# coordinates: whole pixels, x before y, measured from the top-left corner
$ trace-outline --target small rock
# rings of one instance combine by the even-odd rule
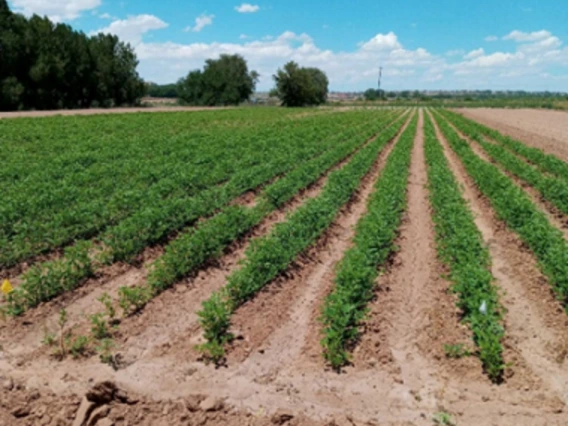
[[[119,401],[126,404],[131,405],[138,404],[139,400],[127,394],[124,390],[120,389],[118,389],[115,393],[114,397]]]
[[[28,402],[31,402],[39,399],[41,396],[39,392],[40,391],[34,390],[29,394],[27,398]]]
[[[101,419],[98,423],[97,421],[96,426],[114,426],[115,424],[113,421],[108,418],[103,418],[105,419]]]
[[[49,415],[44,415],[46,416],[41,417],[38,422],[37,425],[42,426],[46,426],[50,424],[52,419],[51,418]]]
[[[42,418],[47,412],[47,406],[45,405],[40,405],[40,406],[36,408],[33,410],[33,414],[38,418]]]
[[[105,405],[106,406],[102,406],[95,409],[90,416],[88,421],[87,426],[94,426],[99,424],[98,422],[103,419],[107,417],[110,411],[110,407]]]
[[[92,402],[85,397],[84,397],[76,413],[74,421],[72,426],[83,426],[88,419],[96,404]]]
[[[353,426],[354,424],[350,417],[350,416],[345,415],[341,415],[341,416],[334,419],[332,421],[328,426]]]
[[[113,400],[118,389],[115,383],[110,381],[104,381],[106,382],[101,382],[95,385],[91,390],[86,393],[86,398],[90,401],[100,405],[106,404]]]
[[[30,411],[29,407],[25,406],[20,406],[22,407],[18,407],[11,411],[11,413],[14,417],[19,418],[27,417],[30,413]]]
[[[281,410],[278,410],[271,418],[271,422],[274,424],[278,425],[282,425],[288,422],[294,418],[294,415],[289,412]]]
[[[9,391],[13,390],[14,386],[13,380],[9,378],[5,380],[4,380],[2,384],[2,388],[7,391]]]
[[[190,395],[185,401],[186,408],[191,412],[195,412],[199,411],[200,405],[201,402],[204,398],[197,395]]]
[[[210,396],[212,397],[208,397],[199,404],[200,409],[206,412],[213,412],[222,410],[224,406],[224,403],[222,399],[214,397]]]

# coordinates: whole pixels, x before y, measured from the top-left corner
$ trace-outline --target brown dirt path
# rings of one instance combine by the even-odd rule
[[[502,133],[529,145],[543,150],[548,153],[553,154],[568,162],[568,113],[560,111],[537,110],[531,109],[497,109],[477,108],[475,109],[456,109],[455,111],[486,126],[497,130]]]
[[[565,238],[568,239],[568,216],[563,213],[548,201],[543,198],[539,191],[523,180],[522,180],[506,170],[503,166],[489,156],[479,144],[468,137],[456,128],[453,124],[448,121],[448,124],[459,134],[461,138],[469,142],[472,149],[478,156],[486,161],[491,163],[514,182],[519,188],[523,189],[529,198],[548,219],[553,225],[563,233]],[[525,161],[522,157],[518,157],[520,160]],[[492,143],[494,141],[487,141]]]
[[[550,404],[558,404],[560,400],[562,408],[568,401],[568,396],[564,391],[568,385],[568,375],[562,366],[566,356],[564,345],[568,336],[566,328],[568,318],[559,303],[554,298],[544,276],[539,270],[535,258],[524,246],[517,236],[507,229],[502,222],[498,221],[489,203],[477,189],[456,155],[448,145],[436,126],[438,137],[444,146],[448,160],[454,173],[464,189],[464,197],[468,202],[474,214],[476,223],[488,245],[492,261],[491,271],[502,291],[501,302],[507,311],[504,316],[506,333],[504,344],[506,362],[514,362],[505,387],[511,386],[517,389],[534,390],[546,394]]]
[[[391,264],[379,279],[377,297],[370,306],[370,314],[361,341],[354,354],[354,365],[360,370],[378,365],[389,371],[394,381],[408,388],[416,406],[434,412],[438,404],[438,394],[444,386],[438,377],[440,366],[437,361],[443,358],[443,339],[468,342],[466,329],[459,326],[453,299],[447,292],[449,284],[440,277],[442,269],[437,260],[434,231],[430,213],[424,152],[423,115],[421,110],[418,130],[412,154],[408,186],[408,205],[396,243],[400,250],[393,256]]]
[[[109,108],[107,109],[101,108],[66,110],[32,111],[4,112],[0,112],[0,119],[6,119],[28,117],[41,117],[64,116],[84,116],[93,115],[116,114],[146,113],[159,112],[185,112],[208,111],[214,111],[227,109],[231,109],[231,107],[181,107],[170,106],[172,107],[143,107],[121,108]]]
[[[68,318],[67,329],[75,329],[75,334],[88,333],[88,316],[102,311],[103,307],[97,300],[106,293],[116,300],[119,287],[131,287],[143,283],[147,278],[149,265],[164,252],[165,244],[159,246],[149,247],[130,264],[120,262],[103,268],[76,290],[65,293],[59,297],[27,312],[22,316],[8,319],[0,322],[0,341],[8,342],[4,345],[6,351],[23,359],[29,359],[46,352],[41,342],[47,332],[55,332],[59,329],[57,324],[60,310],[65,308]],[[354,154],[352,153],[328,170],[318,181],[299,193],[287,204],[267,217],[262,223],[230,248],[224,258],[201,271],[199,276],[187,278],[175,286],[171,296],[162,295],[155,300],[158,306],[154,308],[148,305],[149,314],[143,313],[127,320],[122,333],[131,339],[143,332],[147,328],[157,327],[162,330],[166,330],[164,335],[157,333],[162,342],[167,342],[176,328],[168,319],[172,308],[185,299],[182,295],[190,288],[187,298],[192,299],[196,296],[193,291],[196,283],[203,281],[210,283],[217,283],[217,290],[224,282],[227,271],[235,268],[239,259],[243,257],[249,238],[264,234],[276,223],[283,220],[289,212],[294,210],[307,199],[315,196],[322,188],[330,172],[345,165]],[[236,198],[232,203],[248,206],[254,206],[258,194],[269,182]],[[194,329],[196,318],[195,314],[196,308],[213,290],[205,288],[190,312]],[[179,323],[187,320],[186,316],[180,316]],[[171,234],[168,241],[176,237],[177,232]],[[186,305],[180,312],[187,312]],[[220,275],[216,280],[215,274]],[[374,138],[370,138],[366,144]],[[17,283],[17,279],[12,282]]]
[[[317,324],[322,300],[331,289],[336,265],[342,258],[345,251],[350,247],[354,234],[354,227],[365,212],[368,198],[373,190],[374,184],[400,135],[409,124],[408,119],[396,137],[382,150],[371,170],[363,179],[356,195],[341,212],[331,227],[308,252],[298,264],[273,283],[269,285],[256,297],[237,311],[232,320],[233,328],[244,336],[244,340],[237,341],[228,360],[243,360],[248,354],[262,346],[268,338],[277,342],[277,347],[270,346],[271,353],[277,354],[276,359],[294,359],[302,351],[310,324]],[[262,357],[266,360],[272,359],[271,355]],[[318,355],[321,356],[321,347]]]
[[[79,405],[79,399],[97,380],[112,380],[140,401],[132,405],[111,401],[107,417],[120,426],[127,424],[156,425],[192,424],[223,425],[258,425],[283,424],[299,426],[432,425],[432,416],[439,411],[449,411],[460,426],[495,424],[507,426],[536,425],[565,425],[568,417],[562,400],[563,370],[553,364],[563,351],[556,347],[567,324],[555,322],[563,317],[551,308],[550,295],[535,273],[535,261],[497,223],[453,157],[453,168],[463,185],[491,246],[495,269],[508,279],[506,305],[511,310],[506,319],[510,338],[508,353],[518,354],[519,366],[514,366],[515,375],[502,386],[492,385],[482,373],[477,359],[449,361],[441,356],[440,344],[469,338],[468,332],[458,324],[453,296],[446,294],[447,283],[439,275],[429,214],[420,128],[412,156],[408,212],[401,230],[400,249],[386,275],[379,279],[382,289],[373,308],[386,313],[371,320],[384,318],[392,324],[374,323],[376,329],[368,327],[364,338],[371,337],[355,357],[355,366],[340,374],[324,369],[320,358],[311,357],[313,345],[317,338],[315,318],[333,276],[334,260],[350,245],[351,225],[362,201],[358,198],[347,211],[342,212],[336,226],[321,243],[320,251],[308,259],[286,282],[299,281],[288,296],[295,299],[282,306],[283,315],[276,317],[276,326],[270,335],[255,341],[260,344],[245,357],[238,357],[238,348],[226,368],[203,364],[181,349],[191,347],[188,318],[192,311],[183,304],[192,302],[192,289],[182,282],[155,308],[163,327],[141,340],[147,322],[152,320],[150,310],[137,329],[133,325],[133,351],[139,351],[135,361],[116,371],[94,359],[58,363],[44,356],[21,366],[0,351],[0,376],[9,371],[16,384],[9,392],[10,383],[0,378],[0,419],[14,419],[10,412],[17,409],[29,410],[29,414],[15,421],[14,425],[43,424],[70,424]],[[378,352],[392,350],[392,360],[385,364],[373,361],[373,333],[385,337]],[[268,315],[265,322],[255,321],[251,333],[271,322]],[[206,274],[198,285],[207,287],[210,276]],[[177,331],[167,336],[169,321]],[[277,292],[264,300],[270,305]],[[279,410],[286,416],[271,417]],[[382,280],[390,277],[387,288]]]

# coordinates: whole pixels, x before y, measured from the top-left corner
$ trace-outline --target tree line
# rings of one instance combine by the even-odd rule
[[[137,104],[146,91],[145,84],[136,71],[138,63],[133,47],[120,41],[117,36],[100,34],[89,37],[82,32],[76,31],[66,24],[55,24],[47,18],[34,15],[28,19],[22,15],[11,12],[5,0],[0,0],[0,110],[49,109],[62,109],[117,106]]]
[[[183,103],[189,105],[204,106],[237,105],[248,100],[254,92],[260,75],[255,71],[249,71],[246,60],[241,55],[231,55],[223,54],[217,59],[208,59],[203,69],[191,71],[186,77],[179,80],[176,87],[177,97]],[[275,86],[269,94],[279,98],[283,106],[292,107],[313,106],[325,103],[327,99],[329,82],[324,72],[316,68],[301,68],[297,63],[290,61],[282,69],[278,69],[273,78]],[[171,85],[167,85],[159,92],[165,92]]]
[[[246,60],[242,56],[224,54],[216,59],[208,59],[202,69],[193,70],[175,84],[162,86],[143,82],[136,69],[139,62],[132,46],[119,40],[117,36],[102,33],[92,36],[72,29],[69,25],[51,22],[48,18],[35,15],[29,18],[11,11],[6,0],[0,0],[0,110],[61,109],[100,107],[109,107],[138,104],[146,93],[159,97],[177,97],[180,102],[187,105],[204,106],[238,105],[250,99],[255,90],[260,75],[255,71],[249,71]],[[273,76],[275,87],[270,93],[279,98],[283,106],[294,107],[318,105],[327,100],[329,82],[325,73],[316,68],[304,68],[293,62],[289,62]]]

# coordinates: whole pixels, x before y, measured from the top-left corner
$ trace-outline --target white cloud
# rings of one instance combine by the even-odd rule
[[[487,42],[494,42],[499,40],[499,37],[492,35],[486,37],[483,39]]]
[[[309,35],[287,31],[272,39],[265,38],[241,43],[194,43],[190,44],[168,43],[144,43],[136,48],[141,62],[141,71],[143,76],[150,80],[159,82],[174,81],[192,69],[202,67],[204,60],[225,53],[242,55],[247,59],[250,68],[258,71],[261,75],[259,88],[265,90],[272,86],[272,74],[288,61],[293,60],[304,66],[319,67],[327,73],[332,87],[340,87],[344,85],[374,86],[378,70],[379,62],[384,68],[384,75],[390,79],[391,88],[394,81],[398,81],[401,86],[408,86],[409,76],[414,76],[411,81],[415,82],[427,78],[423,75],[429,68],[438,65],[438,75],[441,71],[443,62],[424,49],[408,50],[403,47],[394,33],[378,34],[354,51],[348,52],[336,52],[319,48]]]
[[[464,59],[473,59],[484,55],[485,53],[484,49],[482,48],[478,48],[480,49],[473,50],[464,56]]]
[[[99,18],[109,20],[116,20],[120,19],[107,13],[104,13],[100,15],[99,14]]]
[[[498,52],[488,55],[484,55],[478,56],[474,59],[469,62],[469,65],[480,67],[497,67],[502,66],[512,61],[519,59],[524,59],[524,54],[520,52],[514,53],[509,53]]]
[[[272,76],[276,70],[292,59],[303,66],[320,67],[329,77],[331,90],[361,90],[375,86],[379,65],[383,66],[383,84],[386,90],[393,90],[409,88],[450,89],[485,89],[568,90],[568,79],[550,78],[545,82],[540,75],[549,72],[552,76],[551,66],[568,66],[568,48],[562,48],[560,39],[553,35],[531,42],[515,44],[512,49],[488,53],[482,48],[467,52],[461,49],[441,55],[436,55],[424,48],[409,49],[393,32],[380,33],[347,51],[335,51],[319,47],[309,34],[287,31],[276,37],[245,38],[233,43],[214,42],[208,43],[143,42],[135,47],[140,61],[140,73],[146,79],[162,83],[175,81],[192,69],[201,68],[206,59],[217,57],[221,54],[240,54],[246,59],[250,68],[260,72],[259,90],[269,90],[273,84]]]
[[[101,5],[101,0],[16,0],[12,0],[11,2],[16,12],[29,16],[35,14],[42,16],[48,16],[52,21],[59,22],[66,20],[72,20],[78,18],[82,12],[95,9]]]
[[[445,53],[446,56],[450,57],[457,56],[462,56],[466,54],[465,50],[461,49],[454,49]]]
[[[169,25],[155,16],[146,14],[144,15],[131,16],[124,20],[115,20],[106,27],[93,32],[90,34],[105,33],[117,35],[121,40],[136,45],[141,43],[143,34],[153,30],[165,28]]]
[[[241,34],[239,37],[240,40],[244,40],[249,38],[250,37],[245,34]]]
[[[512,40],[516,42],[532,42],[544,39],[549,37],[552,35],[549,31],[543,30],[529,33],[523,32],[515,30],[503,37],[503,40]]]
[[[186,32],[199,32],[203,30],[206,26],[208,26],[212,25],[214,17],[216,16],[212,15],[209,15],[203,14],[201,15],[195,19],[195,26],[191,27],[191,26],[186,27],[184,30]]]
[[[377,34],[375,37],[361,45],[361,48],[366,51],[379,51],[399,49],[402,47],[398,40],[397,36],[392,32],[387,33],[389,34]]]
[[[244,3],[239,6],[235,6],[235,10],[240,13],[253,13],[258,12],[260,8],[258,5],[253,5],[248,3]]]

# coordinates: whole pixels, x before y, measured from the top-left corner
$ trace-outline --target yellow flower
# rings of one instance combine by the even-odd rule
[[[1,287],[1,290],[3,294],[7,295],[13,291],[14,290],[12,285],[11,285],[10,281],[6,279],[3,283]]]

